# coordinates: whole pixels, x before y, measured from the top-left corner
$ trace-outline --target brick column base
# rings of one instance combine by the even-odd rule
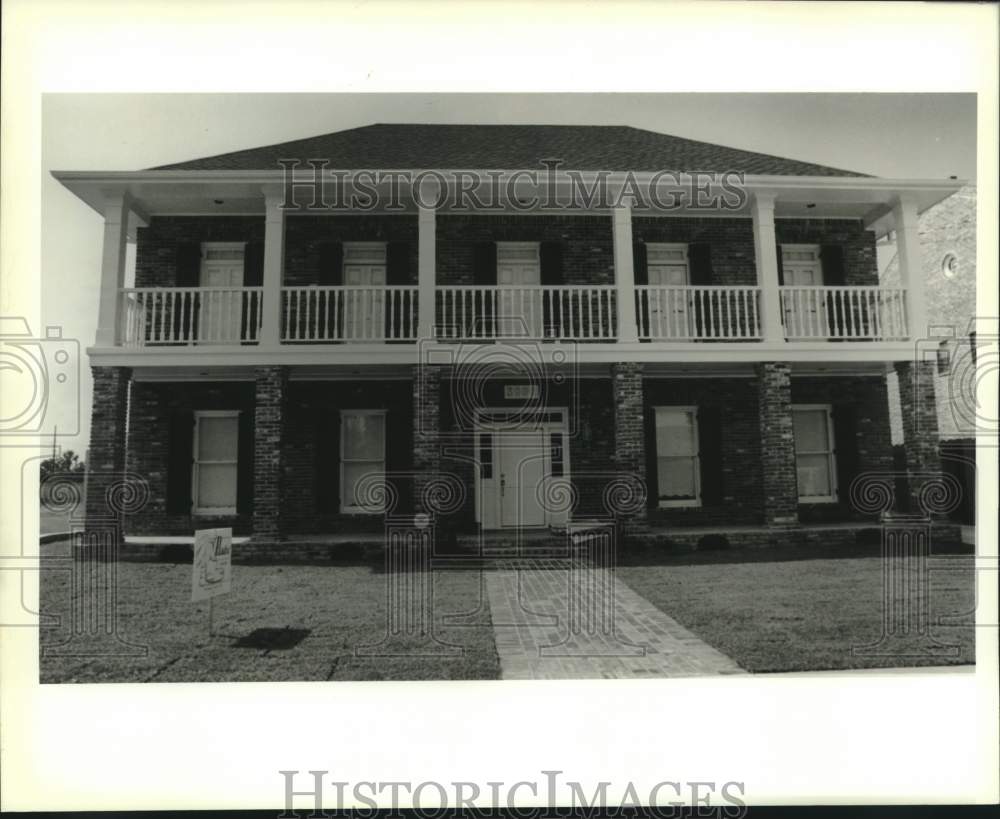
[[[87,477],[85,507],[87,533],[111,533],[116,545],[120,544],[123,533],[121,510],[112,508],[107,492],[115,482],[122,480],[125,472],[128,387],[131,374],[131,369],[115,367],[92,367],[93,385],[93,397],[89,451],[86,458]]]
[[[616,505],[624,510],[622,520],[626,532],[641,530],[647,522],[647,499],[645,442],[644,438],[643,365],[635,362],[620,362],[612,365],[611,370],[614,408],[614,452],[613,465],[616,479],[631,483],[637,479],[641,482],[641,489],[636,487],[643,497],[630,498],[628,491],[618,495]]]
[[[422,363],[414,368],[413,443],[413,464],[415,475],[413,483],[413,508],[415,513],[429,513],[426,490],[429,482],[440,475],[442,466],[440,441],[441,417],[440,411],[441,393],[441,367]]]
[[[274,541],[282,539],[281,512],[283,493],[282,455],[285,400],[285,389],[287,382],[287,368],[280,366],[256,368],[254,443],[254,474],[253,539],[257,541]]]
[[[920,512],[925,504],[920,503],[921,488],[928,481],[942,473],[933,362],[905,362],[895,362],[895,369],[897,373],[901,415],[907,470],[908,498],[896,499],[901,511]]]
[[[791,401],[790,366],[782,362],[766,362],[757,365],[758,396],[762,478],[764,505],[764,523],[769,526],[794,525],[798,523],[798,494]]]

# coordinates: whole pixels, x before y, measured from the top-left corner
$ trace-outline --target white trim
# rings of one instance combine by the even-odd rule
[[[803,504],[812,503],[836,503],[839,499],[839,488],[837,484],[836,443],[834,436],[833,413],[832,404],[791,404],[791,410],[793,414],[798,411],[825,411],[827,424],[827,443],[828,449],[824,451],[811,451],[800,453],[797,446],[795,450],[796,464],[796,479],[797,481],[798,458],[800,454],[806,456],[826,455],[828,460],[828,480],[831,491],[829,495],[804,496],[798,494],[798,502]],[[794,423],[793,425],[793,447],[794,445]]]
[[[195,410],[194,414],[194,426],[192,438],[192,499],[191,514],[201,516],[228,516],[237,515],[239,470],[239,422],[240,410]],[[202,418],[236,418],[236,457],[232,460],[203,462],[214,465],[227,465],[231,464],[235,467],[234,486],[234,497],[235,503],[230,507],[198,507],[199,495],[199,483],[200,467],[202,462],[199,458],[199,437]]]
[[[662,411],[681,412],[688,413],[692,421],[691,425],[695,451],[694,456],[664,456],[670,458],[690,458],[694,467],[693,474],[694,497],[690,498],[670,500],[660,499],[658,490],[657,504],[658,508],[697,508],[702,506],[700,493],[701,483],[701,462],[700,437],[698,413],[699,407],[695,405],[653,405],[654,417]],[[658,475],[660,455],[658,449],[657,430],[659,425],[654,422],[654,434],[652,444],[654,448],[654,458]]]
[[[387,410],[383,409],[367,409],[343,408],[339,411],[340,426],[339,473],[339,513],[344,514],[375,515],[384,513],[384,507],[365,507],[348,504],[346,499],[345,464],[345,433],[346,428],[345,419],[349,416],[372,416],[382,418],[382,451],[381,464],[383,473],[385,468],[387,449],[387,425],[385,421]],[[378,459],[353,459],[346,463],[376,463]]]

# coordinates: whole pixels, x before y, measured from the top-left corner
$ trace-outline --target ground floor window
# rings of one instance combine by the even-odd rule
[[[237,492],[239,421],[239,411],[200,411],[195,413],[192,484],[195,514],[230,515],[237,512]]]
[[[833,423],[831,407],[827,405],[797,405],[792,407],[799,502],[823,502],[836,500]]]
[[[372,473],[381,474],[385,472],[385,410],[344,410],[341,414],[341,482],[341,511],[347,513],[381,513],[384,505],[367,502],[369,493],[360,485],[364,478]]]
[[[655,407],[658,501],[659,507],[700,506],[700,469],[696,407]]]

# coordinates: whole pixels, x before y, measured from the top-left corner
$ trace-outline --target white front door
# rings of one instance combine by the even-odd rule
[[[518,336],[533,338],[541,338],[543,334],[543,295],[540,289],[540,268],[539,247],[538,243],[502,242],[497,244],[497,279],[499,287],[499,299],[497,321],[497,335]]]
[[[498,458],[500,493],[500,523],[503,528],[544,526],[546,522],[545,510],[542,503],[543,482],[547,476],[545,450],[545,437],[543,432],[499,435]]]
[[[202,249],[202,259],[200,271],[200,285],[205,291],[198,294],[197,315],[197,339],[199,343],[238,343],[240,339],[242,319],[242,293],[237,289],[243,286],[244,266],[244,245],[231,243],[205,243]]]
[[[478,493],[478,518],[484,529],[531,527],[566,524],[571,510],[557,503],[563,494],[551,482],[568,479],[569,469],[564,422],[562,411],[554,411],[550,419],[540,423],[536,429],[504,429],[500,426],[481,427],[476,435],[476,455],[479,465],[477,481]]]

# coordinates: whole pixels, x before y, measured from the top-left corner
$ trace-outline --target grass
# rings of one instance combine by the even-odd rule
[[[974,662],[974,574],[972,554],[947,555],[953,569],[930,572],[930,633],[939,643],[957,646],[953,656],[930,655],[916,636],[895,641],[893,647],[903,647],[904,656],[874,656],[855,653],[851,647],[875,642],[882,633],[882,559],[869,548],[846,556],[777,548],[734,552],[700,553],[650,560],[634,554],[618,570],[617,578],[750,672],[765,672],[939,665]],[[944,617],[953,618],[955,624],[935,625]]]
[[[86,656],[54,656],[45,650],[69,639],[71,600],[93,602],[93,594],[74,595],[70,571],[49,569],[41,573],[41,613],[59,615],[60,626],[41,629],[41,682],[248,681],[498,679],[499,667],[486,600],[480,597],[480,576],[477,572],[445,571],[433,573],[434,637],[450,646],[398,638],[383,642],[387,632],[386,577],[379,565],[277,566],[233,566],[233,592],[215,601],[215,636],[208,635],[208,603],[190,603],[191,565],[183,564],[121,562],[117,569],[120,634],[125,641],[148,648],[145,656],[110,655]],[[81,654],[98,643],[78,639],[69,645]],[[357,648],[380,645],[377,652],[389,656],[366,656]],[[104,567],[89,567],[99,581]],[[437,656],[413,655],[430,647]],[[464,615],[460,623],[445,622],[456,615]],[[65,543],[42,548],[47,549],[66,549]]]
[[[51,652],[70,637],[72,608],[93,613],[94,592],[108,567],[83,563],[75,592],[72,572],[48,567],[41,575],[41,614],[59,616],[60,625],[41,628],[41,682],[376,680],[494,679],[501,676],[489,611],[479,571],[435,570],[432,575],[434,643],[398,637],[387,641],[386,577],[380,561],[319,566],[233,566],[233,590],[215,605],[216,635],[208,635],[208,603],[190,603],[191,563],[119,563],[117,567],[118,625],[123,640],[147,648],[145,655],[86,653],[94,643],[77,640],[69,644],[76,653],[65,657]],[[752,672],[915,666],[974,662],[974,572],[971,554],[949,554],[950,570],[930,572],[930,623],[952,616],[956,624],[931,627],[938,642],[957,646],[954,656],[920,654],[921,643],[911,638],[902,657],[855,654],[851,646],[876,642],[882,626],[882,563],[875,547],[857,547],[849,552],[811,548],[807,550],[771,549],[687,553],[627,552],[616,576],[672,618]],[[42,555],[66,555],[67,542],[43,545]],[[375,656],[359,649],[379,645]]]

